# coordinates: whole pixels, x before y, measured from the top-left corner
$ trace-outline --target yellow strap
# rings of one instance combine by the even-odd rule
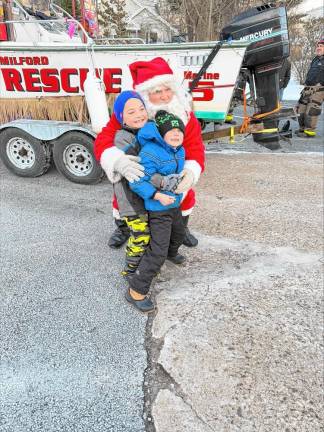
[[[235,128],[232,126],[230,129],[230,137],[229,141],[230,143],[234,143],[235,142],[234,138],[235,132]]]
[[[312,131],[304,129],[304,133],[309,136],[316,136],[316,132],[314,131]]]
[[[278,131],[278,128],[268,128],[270,129],[265,129],[253,132],[253,134],[256,133],[273,133]]]

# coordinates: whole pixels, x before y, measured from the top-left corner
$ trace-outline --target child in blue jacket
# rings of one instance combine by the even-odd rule
[[[128,181],[117,173],[117,175],[111,168],[108,172],[108,176],[113,184],[114,192],[118,205],[119,211],[119,215],[128,228],[129,232],[129,237],[126,249],[125,266],[121,274],[126,277],[130,274],[135,272],[148,244],[150,240],[148,218],[143,199],[137,194],[130,189]],[[148,115],[143,101],[139,94],[133,91],[124,91],[119,94],[114,104],[114,113],[116,118],[122,127],[115,135],[114,142],[117,152],[121,151],[137,159],[139,153],[141,148],[137,138],[138,131],[148,122]],[[163,176],[159,174],[155,174],[150,180],[158,190],[175,190],[182,178],[180,174],[175,174],[167,176]]]
[[[155,123],[150,121],[144,125],[137,135],[141,148],[139,155],[141,164],[144,168],[144,177],[135,182],[129,183],[130,188],[144,200],[144,206],[148,213],[150,232],[150,243],[143,256],[135,273],[127,278],[130,286],[126,294],[126,299],[142,312],[153,312],[154,304],[147,295],[153,278],[159,271],[165,260],[169,259],[177,264],[185,262],[185,257],[177,253],[182,243],[185,235],[185,229],[180,209],[182,194],[165,191],[159,191],[150,181],[151,177],[156,173],[166,176],[172,174],[180,174],[184,167],[185,152],[182,146],[185,126],[179,118],[165,111],[159,111],[155,118]]]

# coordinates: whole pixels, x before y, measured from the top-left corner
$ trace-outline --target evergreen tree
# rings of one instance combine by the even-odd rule
[[[118,37],[126,36],[126,30],[127,16],[125,8],[126,8],[126,0],[102,0],[99,10],[98,17],[98,21],[100,25],[100,29],[104,37],[108,37],[113,34]],[[114,29],[114,32],[111,31]]]

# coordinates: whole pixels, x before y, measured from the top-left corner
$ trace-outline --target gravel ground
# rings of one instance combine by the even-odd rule
[[[192,216],[191,221],[198,230],[210,235],[246,240],[262,241],[274,246],[292,246],[300,249],[319,250],[322,243],[322,224],[323,184],[321,180],[323,171],[323,158],[319,155],[302,153],[298,154],[232,154],[215,153],[207,155],[206,172],[201,178],[197,191],[197,206]]]
[[[320,153],[278,154],[217,153],[207,155],[206,171],[197,187],[198,204],[191,219],[191,225],[199,239],[199,247],[191,250],[182,249],[189,259],[183,268],[167,265],[162,274],[163,278],[155,287],[158,311],[152,323],[151,380],[155,398],[151,403],[156,432],[271,432],[275,431],[296,432],[321,432],[324,419],[322,408],[323,346],[322,339],[323,317],[323,256],[322,252],[323,200],[323,157]],[[154,388],[154,382],[159,382],[159,388]]]
[[[45,176],[35,179],[23,179],[10,174],[0,162],[1,190],[1,254],[0,373],[0,428],[2,432],[140,432],[144,431],[143,410],[143,374],[147,364],[144,343],[146,319],[125,303],[123,296],[125,285],[119,274],[122,264],[123,251],[111,251],[106,244],[112,228],[110,201],[112,188],[107,182],[91,187],[73,184],[62,177],[53,169]]]

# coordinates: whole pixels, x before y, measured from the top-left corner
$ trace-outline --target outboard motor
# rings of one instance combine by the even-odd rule
[[[254,82],[257,99],[257,105],[260,113],[270,112],[278,107],[279,95],[279,72],[284,58],[289,57],[289,43],[286,8],[283,4],[268,3],[251,9],[235,17],[232,22],[225,27],[222,31],[221,36],[223,40],[237,40],[252,41],[247,49],[243,62],[243,66],[249,69],[254,78]],[[253,134],[254,140],[260,144],[272,150],[279,148],[279,136],[278,132]],[[265,129],[273,129],[278,127],[278,120],[273,119],[263,120]],[[277,33],[284,31],[283,35]]]

